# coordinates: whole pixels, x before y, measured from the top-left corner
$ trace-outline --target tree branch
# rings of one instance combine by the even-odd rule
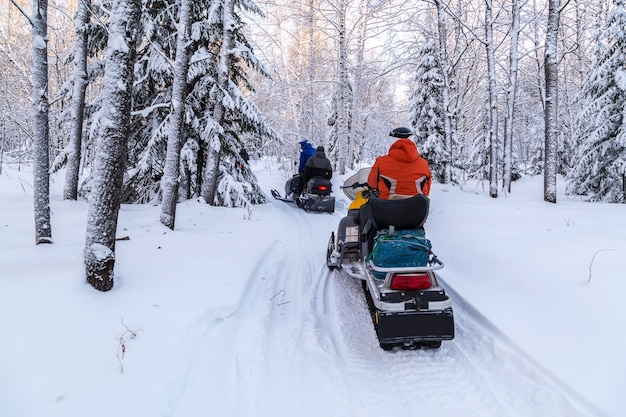
[[[32,27],[34,24],[32,18],[27,14],[15,0],[10,0],[13,5],[24,15],[31,25]]]

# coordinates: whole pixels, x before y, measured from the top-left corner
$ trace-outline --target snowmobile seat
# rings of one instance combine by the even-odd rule
[[[372,225],[378,229],[386,229],[392,226],[396,229],[410,229],[421,228],[424,224],[428,216],[430,199],[421,193],[417,195],[406,199],[394,200],[386,200],[374,197],[370,198],[365,206],[368,218],[372,221]]]
[[[429,212],[429,205],[430,201],[428,197],[422,194],[417,195],[406,199],[394,200],[386,200],[371,196],[366,204],[361,207],[359,220],[361,236],[360,239],[362,246],[361,251],[365,257],[372,250],[375,236],[379,230],[388,229],[392,226],[395,230],[412,229],[422,229]]]

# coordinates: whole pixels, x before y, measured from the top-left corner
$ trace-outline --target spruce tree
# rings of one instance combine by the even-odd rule
[[[625,0],[614,0],[614,7],[608,16],[606,23],[600,30],[598,34],[596,59],[581,93],[581,101],[587,104],[580,114],[575,140],[578,145],[573,167],[566,176],[568,193],[585,196],[592,201],[625,202],[626,146],[625,106],[626,102],[626,30],[626,13],[624,7]]]
[[[429,162],[432,174],[439,182],[444,182],[445,168],[444,161],[448,160],[449,155],[445,148],[444,125],[444,112],[442,94],[442,88],[444,84],[444,79],[440,65],[438,51],[438,47],[435,42],[434,35],[427,36],[420,52],[420,60],[415,79],[417,87],[412,96],[411,109],[411,123],[415,133],[415,139],[421,156]]]

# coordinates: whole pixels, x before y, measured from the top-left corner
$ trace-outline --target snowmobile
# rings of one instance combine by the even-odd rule
[[[428,197],[421,195],[401,200],[384,200],[376,197],[366,181],[370,168],[364,168],[346,180],[341,188],[352,202],[345,217],[341,220],[336,232],[331,233],[327,250],[327,266],[332,269],[341,269],[350,276],[361,280],[364,292],[381,348],[387,350],[397,347],[412,349],[417,348],[439,348],[443,340],[454,339],[454,320],[451,300],[439,283],[437,272],[445,266],[432,252],[430,241],[426,239],[423,227],[428,215],[429,201]]]
[[[287,181],[285,187],[285,197],[282,197],[277,190],[271,190],[273,197],[279,200],[289,203],[294,203],[300,208],[308,212],[315,212],[334,213],[335,205],[335,197],[331,195],[332,191],[332,185],[331,180],[321,177],[315,176],[309,179],[305,185],[304,189],[300,195],[294,195],[294,191],[297,187],[296,184],[299,179],[297,174]]]

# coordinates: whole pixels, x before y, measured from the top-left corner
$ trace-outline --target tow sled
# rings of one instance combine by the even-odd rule
[[[454,320],[451,300],[439,283],[437,272],[445,266],[432,252],[430,242],[426,237],[423,227],[429,211],[429,198],[421,195],[402,200],[384,200],[373,196],[365,180],[371,168],[365,168],[346,180],[341,188],[352,201],[347,214],[340,222],[336,232],[331,233],[327,250],[327,266],[332,269],[341,269],[354,278],[362,280],[363,288],[380,346],[387,351],[395,347],[408,348],[439,348],[443,340],[454,339]]]
[[[330,180],[320,177],[312,177],[307,183],[302,193],[299,196],[289,197],[293,195],[294,185],[297,180],[297,175],[288,180],[285,186],[285,198],[276,190],[271,190],[272,196],[278,200],[288,203],[293,203],[298,207],[308,212],[313,212],[334,213],[335,205],[335,197],[331,195],[332,191],[332,184]]]

